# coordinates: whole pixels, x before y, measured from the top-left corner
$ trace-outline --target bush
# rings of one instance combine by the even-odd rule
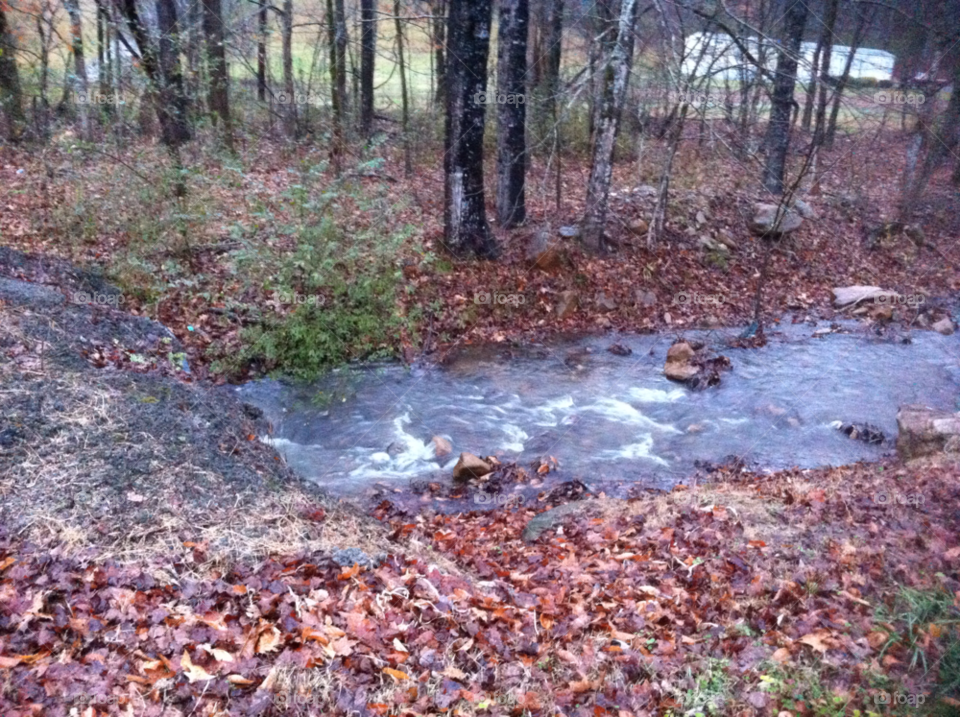
[[[402,272],[396,260],[408,230],[384,239],[371,233],[351,235],[337,228],[331,219],[323,219],[318,226],[305,228],[298,237],[297,251],[282,259],[265,281],[264,288],[273,297],[259,324],[245,330],[242,335],[244,345],[238,357],[240,365],[269,371],[277,370],[304,378],[310,378],[335,365],[352,360],[384,357],[393,353],[406,322],[398,313],[398,294],[402,281]]]

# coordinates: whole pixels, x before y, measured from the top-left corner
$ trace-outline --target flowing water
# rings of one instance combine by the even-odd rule
[[[377,482],[393,481],[402,488],[410,479],[447,478],[460,450],[524,461],[552,455],[561,463],[560,477],[591,483],[599,478],[666,488],[691,473],[697,461],[719,462],[733,455],[766,469],[844,464],[877,457],[892,450],[898,406],[916,402],[947,410],[960,410],[960,337],[914,331],[910,343],[868,334],[851,324],[851,332],[812,337],[812,326],[786,326],[761,349],[726,348],[725,343],[736,331],[685,334],[728,356],[733,366],[720,385],[697,393],[666,379],[661,370],[673,337],[665,335],[593,337],[529,347],[519,355],[506,355],[504,347],[485,347],[464,352],[443,367],[407,369],[396,365],[339,370],[308,386],[265,379],[237,388],[244,400],[261,407],[274,426],[270,440],[297,472],[337,493],[355,493]],[[889,439],[880,447],[852,440],[830,425],[836,421],[875,424]],[[431,438],[444,435],[453,445],[453,454],[438,459]],[[632,349],[631,356],[618,356],[605,350],[615,342]]]

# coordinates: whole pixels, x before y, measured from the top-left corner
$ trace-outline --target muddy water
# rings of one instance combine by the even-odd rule
[[[237,388],[245,400],[263,408],[275,429],[262,439],[273,442],[296,471],[338,493],[355,493],[377,482],[392,481],[402,488],[409,480],[447,476],[460,450],[524,461],[549,454],[561,462],[560,476],[590,483],[600,478],[665,487],[690,474],[696,461],[718,462],[733,455],[764,468],[831,466],[880,457],[893,445],[874,446],[851,440],[830,426],[835,421],[873,423],[894,440],[898,405],[921,402],[937,408],[960,410],[960,337],[913,331],[909,343],[865,333],[860,329],[813,338],[814,327],[803,325],[783,328],[764,348],[747,350],[725,347],[736,332],[686,333],[729,357],[733,365],[720,386],[695,393],[664,378],[661,368],[673,336],[607,336],[528,347],[519,355],[496,346],[464,352],[445,367],[410,369],[391,365],[340,370],[311,385],[296,385],[267,379]],[[436,434],[446,437],[454,447],[453,455],[438,459],[430,439]],[[618,356],[605,350],[615,341],[633,350],[630,356]]]

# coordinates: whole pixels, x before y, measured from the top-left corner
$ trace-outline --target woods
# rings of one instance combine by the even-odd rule
[[[955,715],[960,702],[960,0],[0,0],[0,713],[5,717],[287,717],[881,717],[888,714]]]

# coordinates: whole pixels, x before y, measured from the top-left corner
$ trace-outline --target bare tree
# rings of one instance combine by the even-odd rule
[[[525,194],[526,148],[526,67],[529,14],[528,0],[500,0],[498,31],[497,100],[497,188],[496,201],[498,222],[506,229],[521,225],[526,220]]]
[[[801,2],[789,2],[783,21],[783,26],[771,101],[772,105],[765,143],[767,157],[763,174],[763,183],[767,190],[778,195],[783,193],[786,161],[790,141],[791,111],[796,105],[794,98],[799,53],[808,14],[807,4]]]
[[[338,174],[342,169],[342,163],[345,152],[345,122],[344,117],[346,109],[346,59],[347,37],[346,24],[343,0],[327,0],[327,18],[333,118],[333,139],[331,149],[331,159]]]
[[[295,89],[293,71],[292,40],[293,16],[293,0],[284,0],[281,19],[282,29],[282,58],[283,92],[280,103],[285,104],[284,121],[285,134],[289,138],[294,138],[298,135],[297,112],[295,98]]]
[[[82,22],[79,5],[79,0],[63,0],[70,20],[71,38],[71,50],[74,60],[73,84],[74,88],[74,94],[81,122],[81,134],[84,139],[90,140],[89,107],[90,97],[89,93],[83,42]]]
[[[446,31],[448,0],[431,0],[430,5],[432,14],[431,21],[431,28],[434,56],[434,62],[436,78],[436,85],[435,104],[440,105],[445,101],[446,81]]]
[[[221,0],[203,0],[203,27],[206,44],[209,73],[209,88],[208,101],[215,118],[220,122],[220,135],[224,144],[228,151],[233,152],[233,133],[229,99],[229,79],[226,60],[224,31],[221,4]]]
[[[448,22],[446,35],[451,59],[445,70],[446,83],[445,172],[445,246],[453,255],[492,258],[497,255],[497,245],[486,220],[483,171],[483,143],[487,73],[492,5],[490,0],[450,0]]]
[[[606,249],[603,239],[612,174],[614,149],[625,99],[634,34],[633,29],[636,16],[637,0],[622,0],[617,9],[615,0],[599,0],[597,6],[604,21],[599,40],[603,45],[604,52],[599,69],[601,79],[599,93],[596,103],[595,135],[591,170],[587,188],[585,211],[582,224],[582,240],[585,246],[592,251],[598,252]]]
[[[268,63],[267,47],[268,33],[268,9],[266,0],[260,0],[258,15],[257,56],[257,90],[258,100],[262,102],[266,100],[267,91]]]
[[[369,137],[372,129],[374,109],[374,77],[377,27],[376,18],[376,0],[360,0],[361,26],[360,111],[360,124],[361,134],[365,137]]]
[[[400,0],[394,0],[394,12],[398,63],[398,67],[401,85],[401,104],[402,112],[401,121],[403,137],[404,163],[405,174],[409,176],[412,172],[412,164],[409,134],[409,105],[407,81],[407,71],[405,59],[405,52],[403,26],[401,16]]]
[[[11,141],[16,141],[20,139],[25,123],[25,119],[22,106],[22,92],[17,64],[15,58],[16,47],[9,28],[4,4],[0,4],[0,107],[6,116],[7,132],[7,138]]]

